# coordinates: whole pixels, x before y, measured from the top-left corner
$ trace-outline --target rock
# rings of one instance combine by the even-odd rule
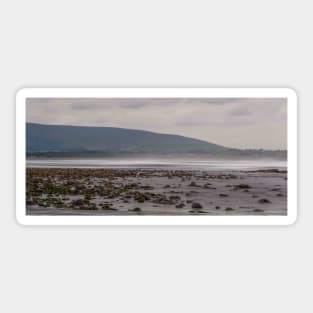
[[[169,199],[165,198],[163,199],[159,202],[160,204],[169,205],[174,205],[175,203],[175,202]]]
[[[115,211],[119,211],[115,208],[111,207],[103,207],[104,210]]]
[[[228,197],[228,194],[219,194],[220,197]]]
[[[199,193],[195,191],[189,191],[191,192],[187,192],[185,195],[188,197],[194,196],[195,195]]]
[[[176,201],[180,200],[180,196],[173,196],[173,195],[168,198],[172,201]]]
[[[89,205],[87,206],[80,206],[74,208],[77,210],[96,210],[98,209],[96,205]]]
[[[146,200],[143,198],[136,198],[135,200],[139,203],[142,203]]]
[[[253,212],[264,212],[264,210],[260,209],[254,209]]]
[[[76,206],[83,206],[85,204],[84,200],[80,199],[76,199],[78,200],[73,200],[71,204],[71,205]]]
[[[191,187],[198,187],[198,185],[194,182],[192,182],[188,185]]]
[[[170,188],[171,186],[167,184],[168,185],[166,185],[162,188]]]
[[[284,196],[282,195],[284,194],[279,193],[275,196],[280,197]]]
[[[216,206],[215,209],[218,209],[216,210],[220,209],[220,206]]]
[[[137,207],[133,209],[129,209],[128,211],[135,212],[142,212],[142,209],[138,207]]]
[[[91,196],[88,194],[86,194],[84,198],[86,198],[84,199],[88,201],[91,200]]]
[[[263,199],[259,199],[258,202],[264,204],[272,203],[271,202],[271,201],[265,198],[261,198]]]
[[[250,185],[246,184],[237,184],[239,185],[234,185],[234,188],[239,189],[251,189],[252,187]]]
[[[179,203],[181,204],[177,204],[176,207],[177,208],[181,208],[185,207],[185,204],[183,203]]]
[[[261,170],[257,170],[251,171],[247,171],[247,173],[287,173],[287,170],[271,169],[265,169]]]
[[[154,187],[147,185],[140,187],[145,190],[153,190],[154,188]]]
[[[195,209],[200,209],[204,207],[200,204],[201,203],[195,202],[193,203],[192,204],[192,208]]]
[[[208,189],[215,189],[217,188],[211,187],[213,185],[210,183],[205,183],[207,184],[203,185],[203,188]]]
[[[233,211],[234,209],[230,207],[228,207],[224,209],[226,210],[224,211]]]
[[[190,210],[189,213],[201,214],[208,213],[206,211],[200,210]]]

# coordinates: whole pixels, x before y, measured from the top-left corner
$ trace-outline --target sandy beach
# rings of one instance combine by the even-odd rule
[[[26,168],[26,201],[27,215],[287,215],[287,171],[279,169],[264,169],[223,171],[155,169],[139,168],[130,169],[126,168],[103,169],[88,168]]]

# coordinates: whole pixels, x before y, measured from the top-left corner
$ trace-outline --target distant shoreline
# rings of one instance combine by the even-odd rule
[[[156,158],[150,159],[142,158],[140,159],[130,158],[68,158],[37,158],[33,159],[27,159],[26,164],[26,168],[101,168],[111,169],[122,168],[131,168],[135,169],[144,168],[176,170],[183,170],[224,171],[249,170],[268,169],[287,169],[287,162],[283,160],[264,159],[250,160],[203,159],[185,158],[176,158],[160,159]]]
[[[171,159],[180,158],[206,159],[210,159],[214,160],[219,159],[227,160],[231,159],[236,160],[263,159],[287,160],[287,150],[275,150],[271,151],[267,150],[235,150],[234,154],[229,153],[225,154],[221,153],[217,154],[193,153],[179,153],[165,154],[133,153],[126,153],[124,152],[118,153],[90,152],[43,152],[26,153],[26,159],[39,159],[62,158],[73,159],[86,158],[111,159],[109,158],[130,159],[146,159],[153,158],[162,159],[167,158]]]

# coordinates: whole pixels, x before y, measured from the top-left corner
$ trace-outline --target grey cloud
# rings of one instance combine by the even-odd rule
[[[286,148],[287,142],[287,112],[286,99],[279,98],[155,98],[42,98],[27,99],[27,121],[46,124],[82,125],[87,126],[106,126],[139,129],[183,135],[234,147]]]

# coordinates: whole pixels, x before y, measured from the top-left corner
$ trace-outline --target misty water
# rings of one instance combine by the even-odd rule
[[[278,169],[286,169],[288,162],[281,160],[205,160],[183,159],[179,160],[175,159],[110,159],[60,159],[62,158],[54,159],[50,158],[48,159],[31,159],[27,160],[26,165],[27,167],[48,168],[147,168],[181,169],[215,171],[225,170],[229,171],[263,169],[269,169],[273,168]]]

